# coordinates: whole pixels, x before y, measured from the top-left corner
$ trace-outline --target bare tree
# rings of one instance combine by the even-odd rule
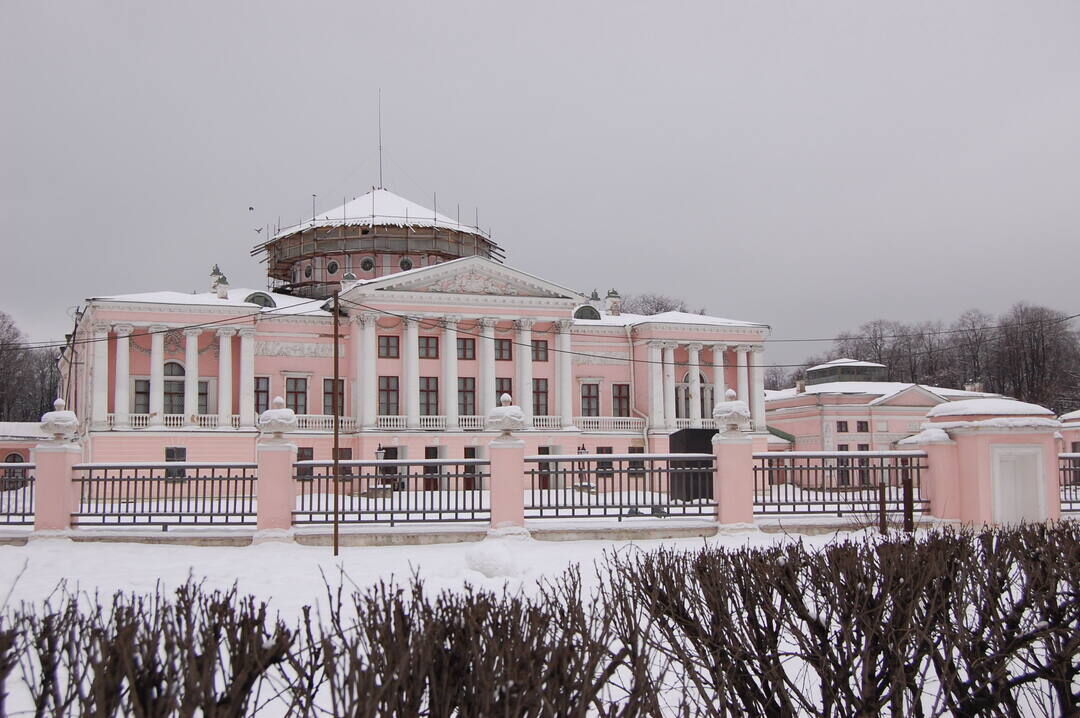
[[[675,311],[699,314],[704,314],[706,310],[702,308],[696,311],[692,311],[684,300],[664,295],[651,293],[625,295],[622,302],[622,311],[633,314],[652,315],[670,311]]]
[[[25,346],[26,338],[8,314],[0,312],[0,421],[36,421],[57,396],[58,372],[55,353],[49,349],[32,349]]]

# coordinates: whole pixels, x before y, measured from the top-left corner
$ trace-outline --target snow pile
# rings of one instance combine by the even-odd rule
[[[912,445],[947,442],[952,440],[942,428],[931,426],[926,426],[921,432],[903,439],[897,443],[901,445]]]
[[[1053,412],[1038,405],[1009,399],[997,398],[983,398],[958,401],[937,405],[928,412],[927,417],[965,416],[986,415],[1009,416],[1054,416]]]
[[[1063,423],[1067,423],[1076,422],[1080,423],[1080,409],[1063,415],[1058,418]]]
[[[525,529],[524,528],[492,529],[484,539],[470,546],[465,555],[466,567],[483,575],[488,578],[513,577],[520,575],[523,571],[518,559],[524,543],[533,541]]]

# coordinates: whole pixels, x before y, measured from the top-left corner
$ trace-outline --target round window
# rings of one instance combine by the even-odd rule
[[[312,267],[310,264],[306,266],[304,270],[304,274],[305,278],[310,278],[312,275]]]
[[[368,272],[372,271],[375,267],[375,261],[369,257],[362,260],[360,266],[363,271]]]
[[[337,273],[339,269],[339,265],[337,261],[333,261],[328,262],[327,267],[327,273],[333,275]]]
[[[413,263],[411,259],[407,257],[405,257],[400,260],[399,265],[401,269],[407,271],[413,268]]]

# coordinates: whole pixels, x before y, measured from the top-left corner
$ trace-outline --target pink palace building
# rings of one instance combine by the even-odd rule
[[[257,417],[279,395],[299,416],[298,459],[332,459],[334,341],[333,294],[339,294],[341,459],[372,459],[379,450],[386,459],[483,458],[493,433],[485,430],[485,416],[503,393],[511,394],[532,427],[522,433],[530,454],[667,452],[714,427],[710,408],[731,387],[751,408],[753,432],[766,432],[762,348],[770,327],[760,323],[676,312],[645,316],[622,313],[617,292],[587,295],[503,264],[501,248],[484,233],[379,188],[298,226],[281,231],[254,250],[268,266],[268,289],[234,289],[215,266],[209,293],[162,291],[90,298],[80,314],[71,344],[61,359],[63,397],[83,422],[83,461],[254,461]]]

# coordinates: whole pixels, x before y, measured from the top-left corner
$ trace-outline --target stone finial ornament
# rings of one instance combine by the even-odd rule
[[[57,398],[53,405],[55,410],[45,413],[41,418],[41,427],[44,432],[51,435],[53,440],[60,441],[70,440],[78,431],[79,423],[75,413],[65,409],[66,405],[64,399]]]
[[[501,431],[501,436],[507,438],[511,436],[511,432],[523,429],[526,422],[524,414],[520,406],[513,405],[511,396],[507,393],[503,393],[500,398],[500,406],[491,410],[486,419],[487,428]]]
[[[713,417],[719,430],[724,433],[731,433],[748,430],[751,414],[746,402],[736,399],[736,392],[729,388],[725,394],[725,400],[716,404],[713,411]]]
[[[295,431],[298,423],[295,413],[292,409],[286,408],[284,399],[280,396],[276,396],[272,401],[272,408],[261,413],[258,420],[258,428],[261,434],[265,435],[269,434],[274,439],[282,439],[284,433]]]

